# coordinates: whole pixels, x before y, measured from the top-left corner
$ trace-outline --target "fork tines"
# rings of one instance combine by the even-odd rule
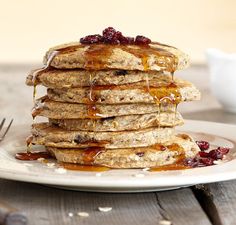
[[[12,124],[13,120],[14,119],[12,119],[9,124],[5,130],[1,136],[0,134],[0,141],[2,141],[5,137],[9,130]],[[6,120],[6,118],[5,118],[1,121],[0,128],[0,132],[2,130]]]

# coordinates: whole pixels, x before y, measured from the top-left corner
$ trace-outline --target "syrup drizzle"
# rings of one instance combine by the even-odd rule
[[[49,154],[50,153],[43,151],[39,151],[41,152],[24,152],[16,153],[15,158],[19,160],[23,160],[30,161],[36,160],[40,158],[48,159],[53,157]]]
[[[160,129],[161,123],[161,102],[156,102],[156,103],[158,106],[157,119],[158,125],[158,129]],[[148,74],[146,74],[146,85],[147,91],[150,95],[150,86]]]
[[[82,157],[82,161],[83,161],[85,165],[93,165],[96,158],[97,157],[102,153],[106,151],[107,150],[103,147],[89,147],[84,149],[83,148]]]
[[[96,104],[97,101],[93,91],[94,86],[93,81],[92,74],[90,74],[90,86],[89,95],[87,99],[88,100],[87,105],[87,113],[89,118],[94,119],[100,118],[102,117],[99,110],[97,109]]]
[[[33,101],[35,102],[37,90],[36,91],[36,86],[40,83],[38,79],[38,76],[44,72],[48,71],[48,69],[49,71],[51,66],[50,65],[53,60],[55,56],[59,54],[59,51],[53,51],[49,54],[48,59],[45,65],[41,68],[34,71],[32,75],[33,76],[32,81],[34,86],[33,97]]]
[[[168,149],[170,151],[177,151],[181,154],[184,154],[184,149],[179,145],[175,143],[168,145],[166,146],[158,143],[156,144],[155,144],[151,146],[153,150],[154,149],[158,151],[163,151]]]
[[[147,56],[143,56],[142,59],[142,63],[144,70],[145,71],[149,70],[148,56],[147,58]]]
[[[29,153],[31,149],[33,138],[33,136],[31,135],[29,136],[28,136],[26,140],[27,148],[27,153]]]
[[[188,169],[192,168],[183,164],[171,164],[169,165],[165,165],[157,167],[150,168],[150,170],[148,171],[153,172],[163,171],[174,170],[179,170]]]
[[[47,98],[42,98],[40,102],[36,103],[37,87],[38,84],[40,83],[38,79],[38,76],[44,72],[48,70],[50,70],[50,65],[55,56],[58,54],[58,51],[52,51],[49,56],[45,66],[39,69],[34,71],[32,75],[33,76],[32,81],[34,86],[33,93],[33,99],[34,107],[32,111],[33,123],[34,125],[35,119],[35,118],[43,109],[42,105],[36,105],[39,104],[43,104],[43,103],[46,99]],[[45,152],[31,152],[31,149],[33,137],[32,135],[26,139],[27,147],[27,152],[25,153],[17,153],[15,156],[16,159],[23,160],[36,160],[39,158],[51,158],[51,156],[49,153]]]
[[[96,172],[102,172],[110,170],[110,168],[102,166],[85,165],[78,164],[68,163],[59,163],[59,167],[60,166],[66,169],[71,170],[81,171]]]
[[[146,75],[146,90],[153,98],[155,102],[158,106],[158,110],[157,117],[159,126],[160,128],[160,117],[163,105],[173,106],[174,108],[174,117],[172,120],[172,125],[174,126],[175,124],[177,112],[177,107],[180,102],[181,102],[182,98],[182,96],[180,92],[180,89],[174,81],[174,72],[172,72],[171,75],[171,82],[167,84],[162,85],[155,87],[156,86],[151,86],[149,80],[148,75]]]
[[[47,95],[46,97],[45,95],[44,97],[42,97],[36,101],[32,110],[32,113],[31,114],[34,122],[36,116],[38,115],[43,111],[44,107],[44,101],[45,103],[48,99]]]
[[[174,72],[172,71],[171,73],[172,83],[174,83]]]
[[[159,145],[161,144],[154,145],[154,148],[160,151],[160,150],[163,151],[167,149],[171,151],[178,151],[179,155],[176,157],[176,161],[172,164],[155,167],[150,168],[150,172],[164,171],[169,170],[177,170],[188,169],[192,167],[190,167],[185,165],[184,162],[184,161],[186,158],[184,148],[179,145],[175,143],[167,146]]]

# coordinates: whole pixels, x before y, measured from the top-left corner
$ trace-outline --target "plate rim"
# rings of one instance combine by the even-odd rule
[[[67,174],[61,174],[60,179],[56,176],[53,180],[51,176],[42,176],[39,181],[39,175],[31,174],[22,172],[18,173],[14,173],[11,171],[7,171],[2,169],[0,163],[0,178],[11,180],[19,181],[42,184],[58,186],[64,186],[81,188],[88,187],[101,189],[149,189],[167,187],[177,187],[186,185],[188,186],[201,183],[210,183],[223,181],[228,180],[236,179],[236,165],[234,170],[230,170],[228,171],[222,170],[216,174],[219,176],[211,176],[202,174],[197,176],[199,180],[196,182],[191,175],[181,174],[174,182],[169,178],[173,177],[169,175],[165,178],[164,173],[170,173],[170,171],[152,172],[152,176],[136,177],[129,176],[128,178],[123,179],[122,178],[123,182],[120,181],[115,183],[107,180],[105,176],[98,177],[94,176],[90,179],[81,176],[76,179],[68,181],[68,179],[63,179],[61,178]],[[236,131],[236,125],[232,124],[228,124],[208,121],[198,120],[185,120],[187,127],[192,125],[196,126],[197,122],[200,128],[204,124],[213,127],[222,127],[232,129]],[[226,169],[236,163],[236,158],[231,161],[223,164],[213,166],[214,168],[221,167],[226,165]],[[231,140],[236,142],[236,136],[233,140],[226,135],[218,135],[215,129],[212,135],[217,135],[223,138]],[[199,168],[189,169],[192,170],[197,171],[209,169],[211,167],[205,167],[203,168]],[[21,127],[29,124],[20,124],[12,127],[11,129]],[[155,180],[155,173],[160,173],[164,176],[159,177],[157,176]],[[140,172],[146,174],[140,169],[133,169],[135,170],[139,170]],[[4,150],[1,143],[0,151]],[[176,130],[184,130],[180,128]],[[182,171],[184,174],[187,171]],[[7,141],[4,141],[3,144]],[[205,127],[203,130],[207,128]],[[176,177],[175,175],[172,176]]]

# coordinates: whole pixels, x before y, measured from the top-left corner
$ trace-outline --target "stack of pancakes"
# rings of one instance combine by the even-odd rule
[[[38,116],[48,117],[48,123],[33,123],[32,128],[32,135],[30,140],[32,144],[43,145],[58,161],[66,163],[75,163],[83,165],[100,165],[112,168],[134,168],[157,167],[181,162],[186,158],[193,158],[199,151],[198,147],[189,135],[175,133],[175,126],[183,125],[183,120],[176,107],[180,102],[200,99],[200,92],[189,82],[173,77],[174,71],[188,67],[188,56],[176,48],[158,43],[152,43],[147,46],[143,45],[82,44],[75,42],[51,48],[44,57],[45,68],[32,71],[28,76],[26,83],[33,86],[40,84],[47,87],[47,95],[36,100],[32,113],[33,117]]]

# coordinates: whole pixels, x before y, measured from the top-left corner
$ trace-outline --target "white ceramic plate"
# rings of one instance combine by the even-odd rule
[[[19,161],[14,158],[15,152],[26,151],[25,142],[25,138],[29,135],[30,126],[13,126],[6,139],[0,145],[0,178],[29,182],[48,185],[60,188],[75,190],[81,190],[101,192],[141,192],[166,190],[189,186],[196,184],[223,181],[232,179],[236,179],[236,154],[234,142],[236,144],[236,126],[232,125],[200,121],[195,121],[187,120],[185,125],[177,130],[186,132],[190,134],[197,140],[205,140],[216,146],[223,146],[231,148],[228,160],[221,164],[207,167],[173,171],[152,172],[144,171],[140,169],[118,170],[112,170],[101,173],[101,176],[96,176],[97,172],[68,171],[64,174],[55,173],[55,168],[50,168],[45,164],[35,161]]]

